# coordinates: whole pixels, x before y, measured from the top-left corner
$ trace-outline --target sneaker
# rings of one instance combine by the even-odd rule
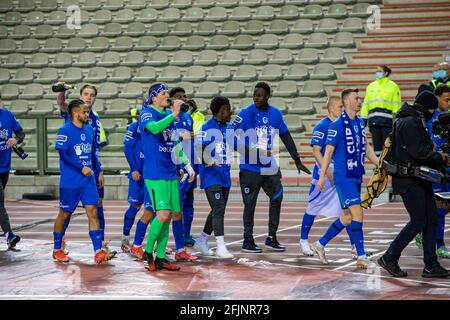
[[[102,246],[102,250],[103,250],[112,256],[113,259],[116,256],[117,252],[118,251],[112,250],[110,249],[109,245],[109,241],[104,241]]]
[[[311,247],[307,240],[301,240],[300,243],[301,252],[306,256],[313,256],[314,254],[314,253],[311,249]]]
[[[130,253],[131,249],[131,246],[128,238],[122,238],[121,244],[121,248],[124,253]]]
[[[166,247],[165,252],[166,255],[170,255],[174,253],[173,252],[174,250],[172,248],[168,247]]]
[[[439,265],[436,265],[436,266],[429,268],[425,267],[423,270],[422,277],[427,278],[446,278],[450,276],[450,274],[448,270]]]
[[[15,235],[14,235],[9,239],[7,239],[8,250],[14,249],[16,245],[21,239],[19,236]]]
[[[197,240],[193,246],[193,248],[194,250],[200,252],[201,255],[206,256],[212,256],[214,255],[213,251],[209,248],[208,242],[204,242],[199,240],[198,242]]]
[[[156,268],[160,270],[163,269],[170,271],[179,271],[180,269],[180,267],[172,264],[166,259],[165,258],[161,259],[157,257],[156,257],[154,261]]]
[[[285,251],[285,246],[281,245],[277,240],[276,236],[273,237],[269,236],[266,239],[265,244],[266,248],[268,248],[275,251],[279,251],[280,252]]]
[[[154,272],[156,271],[156,266],[154,262],[153,255],[152,253],[149,253],[145,251],[143,254],[144,265],[145,269],[149,271]]]
[[[252,241],[244,240],[242,247],[242,251],[244,252],[253,253],[261,253],[262,251],[262,249],[256,245],[254,241]]]
[[[441,258],[449,259],[450,257],[450,251],[447,250],[445,246],[441,246],[443,247],[438,248],[436,251],[437,256]]]
[[[378,264],[390,274],[395,277],[405,277],[409,274],[407,272],[402,270],[399,266],[397,261],[391,262],[387,262],[384,257],[385,256],[381,256],[377,261]]]
[[[102,249],[95,253],[94,261],[98,264],[100,264],[106,261],[107,261],[111,260],[114,256],[114,255],[108,252],[103,249]]]
[[[358,257],[357,252],[357,251],[354,245],[353,244],[351,252],[352,258],[352,260],[357,260]],[[366,257],[369,257],[373,255],[373,252],[368,252],[366,251],[365,253]]]
[[[187,250],[188,249],[183,249],[183,250],[176,253],[175,256],[175,260],[178,261],[192,261],[198,259],[198,257],[190,254]]]
[[[417,234],[415,238],[415,242],[416,246],[420,249],[423,249],[422,236],[420,233],[418,234]]]
[[[226,259],[233,258],[234,256],[234,255],[230,253],[226,247],[226,246],[222,245],[224,246],[218,246],[216,250],[216,256],[217,258]]]
[[[370,269],[375,267],[375,265],[367,256],[357,257],[356,267],[362,269]]]
[[[191,236],[193,235],[188,235],[186,236],[185,237],[185,243],[184,241],[185,246],[190,247],[194,246],[196,242],[196,240]]]
[[[139,260],[143,260],[144,251],[141,246],[135,246],[133,245],[130,250],[130,254],[135,257]]]
[[[312,245],[312,247],[313,251],[317,254],[321,262],[326,265],[329,264],[329,263],[326,257],[325,252],[325,248],[318,242],[317,242]]]
[[[65,262],[63,263],[69,262],[69,258],[64,252],[61,248],[60,250],[53,250],[52,255],[53,259],[58,262]]]

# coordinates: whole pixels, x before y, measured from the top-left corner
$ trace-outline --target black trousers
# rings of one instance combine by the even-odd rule
[[[211,210],[206,220],[204,227],[203,232],[209,235],[211,235],[213,231],[215,236],[224,236],[224,216],[228,199],[230,188],[226,188],[219,185],[213,185],[213,186],[206,188],[205,191]]]
[[[385,254],[386,261],[398,261],[402,252],[406,247],[414,238],[418,234],[422,232],[423,240],[424,263],[426,267],[432,267],[438,264],[436,253],[436,226],[438,217],[434,194],[432,189],[431,184],[423,184],[415,183],[405,188],[407,189],[400,193],[404,204],[410,216],[410,220],[393,241]]]
[[[372,137],[373,144],[374,150],[377,155],[379,155],[383,149],[384,143],[389,134],[392,130],[392,127],[375,125],[369,125],[369,129],[371,133]]]
[[[12,230],[11,229],[11,228],[8,215],[5,206],[5,194],[4,190],[8,181],[9,177],[9,172],[4,172],[6,173],[0,173],[0,181],[1,179],[0,188],[0,226],[3,232],[6,233]]]
[[[283,195],[283,190],[281,182],[281,171],[274,175],[262,175],[251,171],[241,170],[239,174],[241,191],[244,203],[243,221],[244,223],[244,240],[253,241],[254,214],[257,200],[260,189],[262,188],[270,200],[269,211],[269,215],[268,232],[269,236],[275,236],[279,225],[281,206]]]

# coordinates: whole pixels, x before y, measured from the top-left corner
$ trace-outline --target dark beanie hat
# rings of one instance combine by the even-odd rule
[[[418,91],[416,97],[421,93],[421,92],[426,91],[434,92],[434,88],[431,86],[427,84],[421,84],[418,89]]]
[[[415,103],[419,104],[428,109],[434,109],[438,108],[438,104],[439,104],[438,100],[434,94],[430,91],[423,91],[416,96]]]

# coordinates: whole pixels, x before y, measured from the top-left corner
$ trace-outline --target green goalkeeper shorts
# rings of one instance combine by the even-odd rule
[[[179,191],[178,180],[147,180],[146,178],[145,182],[153,207],[155,211],[165,210],[169,210],[171,212],[181,212],[180,203],[180,196]]]

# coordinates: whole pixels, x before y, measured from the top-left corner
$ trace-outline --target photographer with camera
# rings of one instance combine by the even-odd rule
[[[434,111],[438,106],[438,100],[431,91],[422,91],[417,95],[413,107],[406,103],[396,115],[392,135],[392,148],[388,163],[384,166],[392,177],[392,185],[394,194],[400,194],[404,204],[410,216],[410,220],[393,241],[384,255],[378,259],[378,264],[389,272],[393,277],[404,277],[408,274],[399,267],[398,262],[402,252],[418,233],[422,232],[423,240],[424,262],[425,266],[421,277],[430,278],[448,277],[450,273],[439,264],[436,253],[436,234],[437,212],[435,197],[432,187],[432,182],[438,181],[439,172],[432,169],[439,169],[444,165],[449,164],[449,158],[447,154],[434,151],[434,146],[427,130],[426,122],[431,119]]]
[[[25,138],[25,134],[20,124],[11,111],[3,108],[3,104],[0,97],[0,226],[7,239],[8,249],[13,249],[20,240],[20,237],[13,233],[11,227],[8,214],[5,207],[4,200],[5,194],[4,190],[8,181],[9,176],[9,172],[11,168],[11,148],[17,153],[17,145],[21,143]],[[15,137],[11,136],[14,132]],[[24,159],[20,154],[19,156]]]

